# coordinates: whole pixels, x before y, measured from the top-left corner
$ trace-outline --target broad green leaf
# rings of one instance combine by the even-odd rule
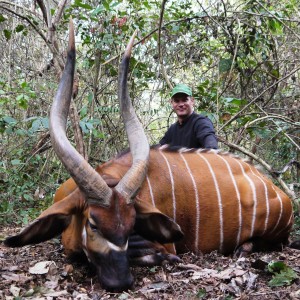
[[[271,131],[269,129],[265,128],[259,128],[256,127],[252,128],[253,133],[257,135],[259,137],[265,139],[269,138],[271,134]]]
[[[23,194],[24,199],[29,200],[29,201],[33,200],[31,195],[27,194]]]
[[[20,32],[26,27],[24,25],[20,24],[16,26],[15,30],[16,32]]]
[[[197,298],[201,299],[205,297],[207,293],[205,289],[206,288],[201,288],[197,293]]]
[[[150,6],[148,1],[143,1],[144,6],[148,9],[150,10],[151,8],[151,6]]]
[[[90,130],[93,129],[93,123],[91,122],[86,122],[85,125],[87,128],[88,129]]]
[[[82,118],[86,117],[88,109],[87,106],[83,106],[80,111],[80,117]]]
[[[0,16],[0,23],[6,21],[7,20],[1,13]]]
[[[84,133],[89,133],[89,131],[86,125],[86,122],[84,121],[80,121],[79,124],[81,128],[81,129],[83,132]]]
[[[104,0],[102,2],[105,9],[108,11],[110,10],[110,6],[108,2]]]
[[[16,99],[18,101],[19,101],[23,98],[24,94],[21,94],[17,96]]]
[[[22,162],[20,160],[16,159],[12,160],[11,159],[11,164],[14,166],[22,164]]]
[[[92,103],[93,99],[93,93],[89,93],[88,98],[88,102],[91,103]]]
[[[26,134],[26,130],[22,129],[18,129],[14,132],[18,135],[21,136],[25,136]]]
[[[279,69],[274,69],[271,71],[271,75],[272,75],[276,78],[278,79],[279,77]]]
[[[37,132],[40,128],[41,124],[41,120],[39,118],[37,119],[36,120],[32,122],[31,128],[30,128],[32,132]]]
[[[272,273],[274,274],[272,279],[267,283],[271,286],[281,286],[288,285],[292,284],[293,280],[297,279],[298,277],[297,273],[290,267],[285,264],[284,262],[280,261],[273,262],[273,261],[268,264],[268,270]]]
[[[223,98],[226,103],[233,105],[239,106],[247,104],[247,100],[243,99],[234,98],[226,97],[228,98]]]
[[[102,132],[98,130],[94,129],[92,131],[93,136],[97,138],[101,139],[105,138],[105,134]]]
[[[3,120],[7,123],[10,124],[14,123],[15,125],[17,122],[17,120],[9,116],[5,116],[4,118],[3,116]]]
[[[26,109],[28,108],[28,104],[29,98],[28,96],[24,94],[21,94],[17,96],[16,99],[18,102],[18,104],[21,108]]]
[[[3,31],[4,33],[4,37],[5,35],[6,40],[10,40],[12,34],[11,30],[4,29]]]
[[[49,129],[49,121],[48,117],[39,117],[38,120],[37,125],[38,123],[39,127],[38,129],[40,130]]]
[[[221,73],[229,71],[231,68],[232,63],[232,59],[221,59],[219,63],[219,70]]]
[[[74,5],[75,6],[90,10],[92,9],[92,6],[88,4],[84,3],[83,4],[81,0],[75,0]]]
[[[26,88],[28,85],[26,81],[23,81],[21,84],[22,89],[23,88]]]
[[[283,32],[283,26],[280,22],[273,18],[268,21],[269,25],[269,27],[272,33],[275,34],[281,35]]]
[[[268,265],[268,270],[273,273],[277,272],[281,272],[279,271],[284,270],[286,266],[284,262],[280,261],[271,261]]]
[[[104,7],[101,5],[98,6],[92,11],[91,16],[95,16],[104,11]]]

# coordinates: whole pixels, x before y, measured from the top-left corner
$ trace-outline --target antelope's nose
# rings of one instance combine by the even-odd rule
[[[134,280],[132,275],[130,273],[129,276],[127,276],[123,278],[120,280],[114,280],[107,278],[101,278],[102,287],[108,291],[113,292],[120,292],[128,290],[132,288],[133,286]]]

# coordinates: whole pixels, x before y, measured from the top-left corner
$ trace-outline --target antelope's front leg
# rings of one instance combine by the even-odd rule
[[[146,239],[135,233],[130,236],[129,241],[129,246],[128,251],[130,262],[137,265],[144,266],[148,266],[161,265],[165,261],[170,263],[174,263],[181,262],[181,259],[171,251],[171,247],[165,246],[157,242],[153,242]]]

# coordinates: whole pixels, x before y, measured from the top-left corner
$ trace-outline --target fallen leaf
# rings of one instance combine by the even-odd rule
[[[11,294],[15,297],[19,297],[20,293],[21,288],[20,290],[20,288],[13,285],[11,285],[9,291],[10,289]]]
[[[44,284],[45,287],[51,289],[55,290],[53,289],[57,288],[58,284],[58,280],[54,280],[56,281],[46,281]]]
[[[29,273],[34,274],[47,274],[49,270],[51,265],[53,264],[55,265],[54,261],[44,261],[36,263],[33,267],[29,268]]]
[[[49,297],[58,297],[66,295],[70,295],[67,291],[63,290],[62,291],[52,292],[44,293],[44,296]]]
[[[8,281],[10,282],[13,281],[17,282],[24,283],[31,280],[33,278],[30,276],[26,276],[22,274],[8,273],[4,273],[6,274],[1,274],[2,278],[3,278]]]
[[[72,295],[72,299],[77,300],[89,300],[93,298],[90,298],[87,294],[81,293],[76,292],[76,294],[74,290],[74,293]]]
[[[291,293],[291,295],[290,293],[291,299],[300,299],[300,289],[296,291]]]
[[[146,292],[150,293],[159,291],[167,289],[170,285],[168,282],[161,282],[157,283],[153,283],[146,286],[145,286],[139,290],[139,291],[143,293],[148,293]]]

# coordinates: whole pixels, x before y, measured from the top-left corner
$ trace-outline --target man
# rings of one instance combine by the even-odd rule
[[[171,146],[177,146],[191,148],[202,148],[217,149],[218,146],[213,125],[209,118],[205,117],[194,112],[194,99],[192,96],[192,92],[191,88],[184,84],[178,84],[171,90],[171,103],[173,110],[177,115],[178,121],[170,126],[164,136],[160,141],[160,145],[168,144]]]

